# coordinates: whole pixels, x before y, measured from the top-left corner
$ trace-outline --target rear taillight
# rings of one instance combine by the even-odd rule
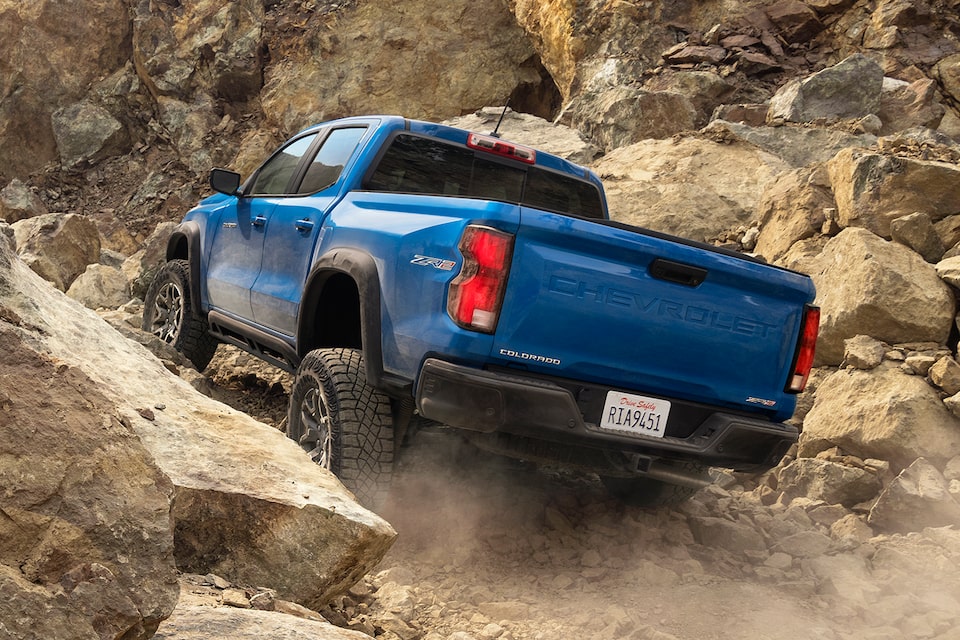
[[[534,149],[501,140],[494,136],[485,136],[474,133],[468,135],[467,147],[520,161],[529,164],[535,164],[536,160],[536,153]]]
[[[820,315],[820,311],[818,307],[807,306],[805,309],[793,365],[791,376],[786,389],[787,392],[798,393],[802,392],[806,385],[814,360],[816,342],[818,334]]]
[[[464,258],[461,273],[450,283],[447,309],[451,318],[461,327],[492,334],[496,327],[508,275],[514,239],[511,234],[487,227],[472,225],[466,228],[460,241],[459,248]]]

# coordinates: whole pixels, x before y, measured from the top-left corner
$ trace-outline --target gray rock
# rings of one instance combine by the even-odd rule
[[[0,221],[11,223],[24,219],[43,215],[48,213],[47,208],[36,194],[25,184],[18,179],[14,179],[0,191]]]
[[[778,487],[792,497],[803,496],[816,500],[822,500],[829,504],[838,504],[850,507],[874,498],[882,488],[880,481],[876,474],[861,468],[854,467],[827,460],[800,457],[794,460],[782,468],[778,475]]]
[[[960,526],[960,505],[949,492],[948,482],[935,466],[923,458],[919,458],[902,472],[884,491],[871,510],[868,519],[869,524],[881,531],[905,533],[915,531],[920,531],[927,527]]]
[[[52,114],[53,131],[61,163],[67,169],[97,162],[107,157],[123,153],[130,149],[130,139],[125,127],[105,109],[98,105],[84,101],[59,109]]]
[[[118,308],[130,300],[130,287],[125,275],[119,269],[98,264],[90,264],[82,274],[75,279],[66,292],[68,296],[76,300],[85,306],[92,309],[109,308]]]
[[[878,63],[861,54],[854,54],[836,65],[805,78],[790,81],[771,98],[768,121],[811,122],[821,119],[834,120],[860,118],[879,111],[884,72]]]
[[[867,370],[875,368],[881,364],[887,349],[883,343],[868,336],[859,335],[844,340],[844,356],[840,366],[850,367],[858,369]]]
[[[842,150],[851,147],[872,147],[876,142],[876,136],[864,133],[857,134],[833,129],[792,125],[778,126],[759,126],[728,121],[730,119],[715,119],[702,130],[704,134],[747,142],[779,157],[794,167],[801,168],[812,164],[829,161]]]

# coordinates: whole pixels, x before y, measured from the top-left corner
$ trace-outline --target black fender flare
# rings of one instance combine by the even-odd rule
[[[385,373],[383,362],[381,323],[381,294],[379,272],[374,259],[370,254],[357,249],[340,247],[330,250],[315,261],[307,280],[297,323],[297,336],[306,335],[307,323],[311,321],[318,297],[327,278],[336,273],[348,275],[357,286],[360,305],[360,329],[365,361],[365,373],[368,383],[381,390],[395,393],[398,388],[405,388],[410,386]],[[306,355],[298,341],[298,355],[301,359]]]
[[[190,267],[190,280],[189,284],[193,315],[199,317],[203,316],[202,306],[200,302],[201,281],[200,277],[201,265],[201,232],[200,227],[195,221],[187,221],[179,224],[174,230],[168,240],[165,257],[167,261],[175,259],[186,259]],[[186,248],[186,255],[182,255],[184,244]]]

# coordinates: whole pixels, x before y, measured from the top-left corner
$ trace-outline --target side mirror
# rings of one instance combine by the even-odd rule
[[[218,192],[233,196],[238,195],[241,179],[240,174],[226,169],[214,168],[211,172],[209,181],[212,188]]]

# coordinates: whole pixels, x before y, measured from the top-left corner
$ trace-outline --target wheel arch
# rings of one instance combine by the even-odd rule
[[[200,294],[201,286],[200,282],[201,260],[201,235],[199,225],[191,220],[180,224],[175,228],[167,242],[166,253],[166,261],[178,259],[185,259],[189,265],[189,284],[191,299],[195,302],[192,306],[192,314],[197,317],[203,316]]]
[[[359,249],[339,248],[326,253],[316,261],[307,280],[300,308],[297,329],[297,353],[301,359],[311,350],[321,347],[346,347],[362,349],[364,355],[365,375],[372,386],[382,389],[394,387],[384,371],[381,338],[381,297],[379,273],[373,257]]]

